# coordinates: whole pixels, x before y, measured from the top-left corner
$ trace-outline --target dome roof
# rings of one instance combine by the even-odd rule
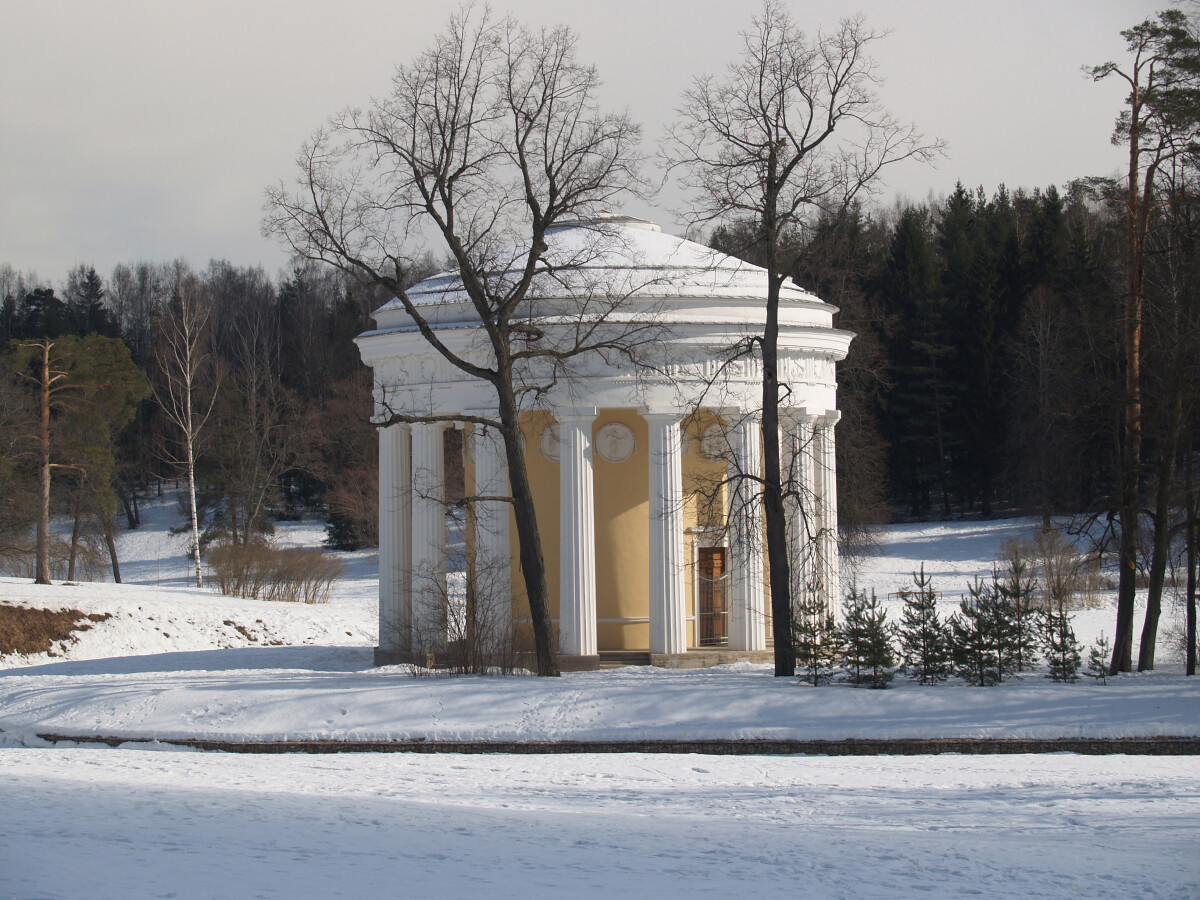
[[[643,298],[661,303],[699,299],[763,302],[767,294],[767,270],[688,240],[664,233],[657,224],[627,216],[607,216],[564,223],[547,231],[547,248],[528,296],[532,300],[598,295]],[[447,271],[425,280],[410,288],[407,295],[415,305],[428,306],[468,302],[459,274]],[[513,284],[520,275],[528,252],[528,242],[494,253],[495,263],[487,267],[497,294]],[[782,284],[781,299],[786,304],[817,305],[832,313],[831,308],[789,279]],[[399,300],[392,300],[378,312],[403,309]]]

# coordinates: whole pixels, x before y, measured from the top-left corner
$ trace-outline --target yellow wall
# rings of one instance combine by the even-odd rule
[[[622,463],[611,463],[594,454],[597,619],[649,619],[649,462],[648,429],[645,420],[633,410],[601,409],[595,420],[592,433],[614,421],[631,427],[638,444],[634,453]],[[725,477],[725,463],[710,461],[702,455],[700,438],[704,428],[720,419],[709,414],[699,414],[684,422],[690,447],[683,459],[685,581],[687,617],[694,616],[693,563],[697,536],[692,529],[701,524],[719,527],[724,525],[725,493],[719,482]],[[555,420],[546,412],[525,413],[521,424],[526,441],[526,462],[533,491],[551,601],[551,617],[557,621],[559,611],[559,464],[543,457],[538,444],[543,429]],[[598,641],[599,650],[644,649],[649,648],[649,623],[599,622]],[[529,642],[529,626],[520,622],[530,617],[519,557],[519,545],[514,521],[510,518],[510,542],[512,557],[513,613],[516,620],[515,633]],[[694,622],[688,621],[688,646],[695,646]],[[710,504],[702,495],[716,491],[716,501]],[[723,546],[723,536],[714,541]]]
[[[555,641],[557,646],[557,630],[559,583],[559,465],[547,459],[540,452],[538,443],[542,430],[555,420],[547,412],[535,411],[522,415],[522,430],[526,444],[525,460],[536,510],[539,533],[542,545],[550,603],[550,614],[555,623]],[[528,622],[530,615],[527,595],[520,563],[520,549],[514,515],[510,512],[510,545],[512,556],[511,574],[513,593],[514,633],[520,648],[533,648],[532,633]]]
[[[615,422],[629,426],[635,435],[636,451],[621,463],[610,463],[594,452],[597,618],[648,618],[649,566],[649,481],[648,426],[635,411],[601,409],[595,421],[593,433],[605,425]],[[599,649],[647,649],[649,645],[649,623],[601,623],[597,626]]]

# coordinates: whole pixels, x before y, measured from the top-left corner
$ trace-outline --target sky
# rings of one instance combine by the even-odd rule
[[[0,262],[58,284],[78,262],[108,274],[119,261],[185,259],[199,267],[215,257],[276,272],[289,263],[285,247],[259,233],[266,186],[294,178],[296,150],[334,112],[387,92],[394,66],[412,59],[441,30],[453,5],[397,0],[186,0],[109,0],[94,2],[0,0]],[[784,0],[794,20],[810,33],[856,11],[890,35],[875,45],[884,103],[897,118],[947,142],[949,156],[932,168],[914,163],[894,167],[886,176],[881,202],[945,195],[960,181],[969,186],[1029,188],[1119,172],[1123,153],[1109,141],[1125,93],[1115,80],[1095,84],[1080,67],[1124,58],[1121,30],[1139,22],[1170,0],[988,0],[861,0],[850,5]],[[722,71],[740,50],[740,37],[759,5],[725,0],[494,0],[493,8],[536,26],[568,24],[580,34],[580,55],[604,77],[601,101],[607,109],[626,109],[644,128],[646,149],[653,150],[693,77]],[[633,203],[622,212],[649,218],[678,234],[682,195],[669,185],[652,204]]]

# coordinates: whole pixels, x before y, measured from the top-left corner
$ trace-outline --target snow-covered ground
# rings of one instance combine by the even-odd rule
[[[1170,670],[1097,684],[1056,685],[1035,674],[995,688],[899,683],[888,691],[806,686],[748,664],[692,673],[629,669],[556,679],[413,677],[401,668],[374,669],[375,555],[351,554],[329,604],[313,606],[240,600],[189,587],[182,540],[165,534],[176,513],[166,505],[147,510],[148,527],[121,537],[126,583],[42,587],[0,578],[0,601],[114,614],[50,656],[4,661],[0,677],[0,897],[107,897],[562,896],[735,896],[786,891],[800,896],[1196,897],[1200,761],[1197,757],[975,756],[780,758],[683,755],[457,756],[254,756],[141,749],[49,748],[37,733],[155,737],[499,740],[754,737],[1006,737],[1200,735],[1200,687]],[[866,561],[857,581],[883,595],[896,590],[923,560],[950,610],[970,575],[987,574],[1002,540],[1030,531],[1030,521],[899,526],[888,531],[882,553]],[[1078,613],[1076,629],[1085,642],[1112,625],[1111,597],[1106,608]],[[279,541],[313,546],[323,535],[319,522],[281,526]]]
[[[586,898],[785,897],[866,900],[873,898],[1195,898],[1200,768],[1193,758],[1052,755],[819,758],[605,755],[520,757],[443,755],[251,756],[206,753],[78,750],[0,750],[0,896],[8,898],[405,898]]]

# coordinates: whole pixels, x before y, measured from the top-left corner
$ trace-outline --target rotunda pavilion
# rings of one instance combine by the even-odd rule
[[[765,657],[771,633],[762,518],[755,479],[761,474],[761,363],[753,353],[737,352],[764,329],[767,271],[662,231],[657,225],[624,216],[565,224],[547,234],[547,269],[534,284],[522,321],[534,336],[579,325],[570,314],[603,298],[608,323],[638,322],[636,353],[585,353],[569,373],[524,373],[526,383],[538,383],[520,417],[562,669],[595,667],[603,653],[648,655],[653,664],[678,666]],[[495,429],[463,419],[497,417],[495,389],[450,364],[426,341],[398,299],[375,312],[376,328],[357,337],[363,361],[374,369],[376,421],[419,420],[379,427],[379,665],[421,659],[447,639],[445,608],[454,589],[447,582],[448,471],[461,467],[469,520],[466,570],[501,606],[490,627],[508,642],[528,640],[530,620],[510,507],[505,454]],[[835,308],[788,280],[781,289],[779,346],[781,464],[788,477],[789,556],[795,575],[793,597],[820,598],[832,612],[839,593],[834,430],[837,422],[835,363],[845,357],[853,334],[833,328]],[[454,272],[430,278],[407,291],[441,341],[458,354],[487,356],[478,317]],[[447,441],[451,429],[462,431],[461,440]]]

